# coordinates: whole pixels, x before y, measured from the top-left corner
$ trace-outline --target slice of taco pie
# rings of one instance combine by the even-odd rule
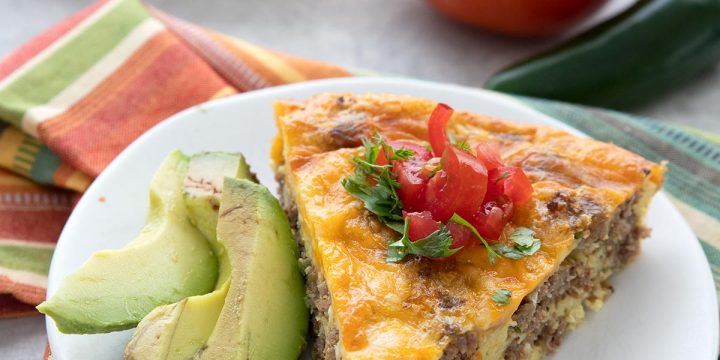
[[[433,101],[398,95],[321,94],[302,102],[278,101],[275,106],[278,135],[271,151],[283,202],[301,246],[312,315],[315,356],[322,359],[536,359],[558,348],[564,334],[582,323],[587,309],[598,310],[612,290],[608,280],[639,253],[641,239],[649,233],[643,222],[652,196],[661,187],[664,167],[613,145],[581,137],[548,127],[525,125],[460,111]]]

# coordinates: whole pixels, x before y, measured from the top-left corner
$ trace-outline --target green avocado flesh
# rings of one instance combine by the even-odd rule
[[[226,247],[231,267],[229,288],[216,325],[205,347],[198,357],[202,359],[296,359],[304,346],[308,323],[308,310],[305,304],[305,295],[302,276],[297,263],[298,249],[292,235],[286,215],[273,195],[264,187],[246,180],[226,178],[220,206],[217,232],[219,241]]]
[[[157,306],[176,302],[193,295],[204,294],[214,289],[218,276],[218,262],[210,244],[189,220],[184,200],[184,182],[188,169],[189,159],[177,150],[168,156],[156,173],[150,185],[150,206],[145,225],[138,236],[123,249],[98,251],[74,273],[66,278],[52,297],[37,307],[39,311],[52,317],[61,332],[77,334],[102,333],[133,328],[144,317]]]
[[[225,251],[219,262],[227,261],[229,276],[226,282],[218,283],[217,290],[209,294],[191,297],[177,303],[160,307],[152,312],[141,322],[126,349],[125,359],[144,360],[175,359],[296,359],[304,346],[309,316],[305,301],[303,279],[297,264],[298,249],[291,232],[287,218],[277,201],[265,187],[246,180],[226,178],[222,189],[217,230],[217,242]]]
[[[191,156],[189,170],[184,183],[184,195],[191,221],[206,236],[218,258],[219,274],[217,283],[213,292],[186,298],[177,303],[158,307],[145,317],[138,326],[125,350],[125,359],[191,359],[206,343],[215,325],[226,296],[229,284],[230,264],[226,250],[222,243],[217,240],[216,231],[224,176],[251,179],[255,179],[242,155],[218,152],[205,152]]]
[[[225,177],[233,177],[251,180],[257,182],[254,175],[250,171],[243,155],[238,153],[212,152],[203,152],[191,156],[188,172],[184,182],[184,197],[190,220],[206,238],[210,243],[219,261],[219,276],[216,289],[220,287],[227,279],[229,275],[224,246],[217,241],[216,229],[218,220],[218,211]]]
[[[191,221],[211,243],[216,243],[216,230],[218,218],[217,214],[223,186],[224,177],[234,177],[255,180],[243,156],[238,153],[210,152],[203,152],[191,156],[188,171],[184,183],[184,196]]]

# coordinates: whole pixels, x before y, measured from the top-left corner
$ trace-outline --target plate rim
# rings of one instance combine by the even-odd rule
[[[323,92],[323,88],[341,85],[369,85],[426,88],[432,90],[442,90],[456,92],[465,96],[469,94],[488,98],[531,114],[537,118],[541,118],[550,126],[584,137],[589,137],[582,132],[508,95],[484,89],[460,85],[399,77],[369,77],[354,77],[313,80],[255,90],[207,101],[182,110],[159,122],[139,136],[117,155],[91,184],[86,190],[76,205],[76,209],[85,202],[91,201],[89,194],[93,193],[95,188],[101,186],[112,169],[122,165],[124,159],[132,154],[139,145],[154,138],[156,133],[162,133],[166,127],[172,127],[174,123],[194,114],[200,113],[216,107],[230,106],[237,102],[250,102],[256,99],[276,94],[277,98],[282,98],[282,94],[300,90],[317,89],[316,93]],[[708,260],[699,241],[685,219],[664,191],[660,190],[655,196],[654,201],[664,202],[686,229],[695,239],[692,249],[701,256],[705,264],[703,277],[706,277],[706,289],[711,302],[717,304],[717,295]],[[56,245],[56,250],[62,246],[70,246],[70,240],[64,240],[69,228],[73,228],[75,222],[79,222],[77,212],[73,211],[66,222]],[[712,323],[713,336],[711,348],[717,349],[720,342],[720,317],[718,313],[718,306],[713,306]],[[48,295],[54,292],[57,285],[63,278],[56,279],[58,263],[53,255],[48,274]],[[45,316],[48,341],[51,348],[58,341],[53,334],[56,325],[49,317]]]

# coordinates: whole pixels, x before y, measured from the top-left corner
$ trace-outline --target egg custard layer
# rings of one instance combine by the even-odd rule
[[[364,208],[362,202],[343,189],[341,181],[356,170],[351,157],[362,155],[361,139],[379,133],[387,140],[404,140],[427,144],[427,119],[437,103],[423,99],[392,95],[321,94],[303,102],[277,101],[275,107],[278,135],[273,145],[271,157],[281,182],[284,204],[293,217],[297,216],[298,236],[307,259],[308,292],[313,304],[317,356],[324,359],[354,359],[527,358],[553,349],[538,344],[544,330],[531,327],[533,319],[520,319],[527,303],[539,304],[538,294],[552,298],[552,292],[542,292],[566,259],[578,262],[583,256],[602,259],[602,241],[612,241],[612,225],[625,209],[627,230],[615,230],[615,237],[638,239],[644,235],[642,221],[651,197],[661,185],[664,168],[616,146],[572,135],[549,127],[518,124],[464,112],[455,112],[449,123],[448,133],[472,145],[488,141],[498,144],[504,163],[522,167],[535,188],[531,200],[516,208],[512,221],[505,228],[500,241],[510,244],[506,236],[520,226],[531,228],[543,244],[537,253],[515,260],[500,258],[490,265],[486,249],[480,245],[462,251],[458,257],[444,261],[412,258],[400,263],[386,263],[387,244],[401,237]],[[550,305],[530,309],[537,315],[578,318],[578,307],[601,303],[607,285],[599,286],[613,271],[598,264],[595,280],[574,303],[567,290]],[[509,289],[512,295],[507,305],[499,306],[491,298],[497,289]]]

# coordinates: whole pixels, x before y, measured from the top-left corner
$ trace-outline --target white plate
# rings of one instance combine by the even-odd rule
[[[506,96],[482,90],[412,80],[381,78],[349,78],[304,83],[267,89],[210,102],[181,112],[147,132],[120,154],[89,188],[71,216],[60,238],[50,269],[48,294],[52,295],[64,277],[74,271],[95,251],[107,248],[120,248],[135,236],[143,223],[147,209],[147,191],[152,175],[167,153],[178,148],[188,153],[206,150],[240,151],[244,153],[262,183],[275,190],[276,184],[268,164],[270,142],[276,131],[270,102],[278,98],[304,99],[321,92],[379,92],[414,95],[448,103],[455,108],[528,123],[550,125],[578,133],[563,124]],[[718,346],[718,311],[715,292],[708,263],[694,235],[663,193],[656,196],[651,207],[648,222],[653,229],[652,237],[645,241],[642,256],[612,281],[616,290],[599,313],[591,315],[587,322],[567,337],[553,359],[716,359]],[[63,335],[58,332],[53,321],[48,317],[47,329],[54,358],[60,360],[101,359],[120,359],[131,331],[97,335]]]

